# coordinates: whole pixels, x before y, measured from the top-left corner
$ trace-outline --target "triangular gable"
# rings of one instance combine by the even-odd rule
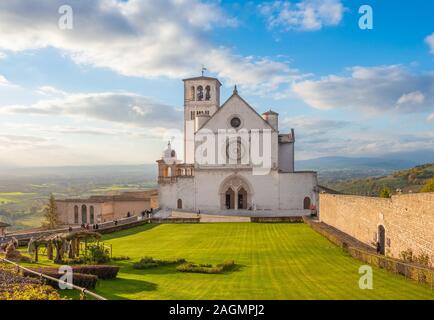
[[[255,109],[250,106],[245,100],[236,93],[233,93],[226,101],[208,121],[204,123],[200,129],[205,128],[215,131],[218,129],[230,128],[229,121],[233,115],[237,115],[241,118],[242,122],[242,128],[251,129],[270,129],[274,131],[274,128],[257,113]]]

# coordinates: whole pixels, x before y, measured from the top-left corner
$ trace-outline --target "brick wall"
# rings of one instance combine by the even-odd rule
[[[320,194],[320,200],[319,213],[321,221],[346,233],[367,244],[374,245],[378,232],[378,226],[383,225],[386,231],[386,255],[399,258],[401,252],[411,248],[414,254],[418,255],[422,253],[430,255],[432,265],[434,262],[434,193],[421,193],[417,194],[396,195],[389,199],[358,196],[342,195]]]

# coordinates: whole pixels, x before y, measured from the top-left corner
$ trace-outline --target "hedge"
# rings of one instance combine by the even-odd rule
[[[288,216],[286,217],[251,217],[250,219],[252,223],[303,223],[303,217],[299,216]]]
[[[210,264],[195,264],[188,262],[182,264],[177,267],[177,271],[183,272],[194,273],[219,274],[229,271],[230,271],[236,267],[234,266],[236,266],[234,261],[226,261],[221,264],[214,266]]]
[[[75,265],[77,266],[72,266],[72,267],[74,274],[87,274],[94,275],[98,277],[98,279],[104,279],[102,280],[112,279],[116,278],[120,268],[119,266],[101,265]]]
[[[161,266],[176,265],[181,264],[186,262],[186,260],[181,258],[182,259],[170,260],[156,260],[151,257],[145,257],[140,260],[140,261],[133,264],[133,268],[136,269],[146,269],[153,268]]]
[[[88,274],[74,273],[73,276],[73,284],[87,289],[94,289],[97,283],[98,277],[95,275]],[[31,270],[54,278],[59,279],[63,276],[63,274],[59,274],[57,269],[49,268],[40,268],[36,269]],[[27,277],[40,278],[39,275],[23,270],[23,275]],[[58,282],[53,280],[44,279],[45,282],[55,288],[58,288]]]

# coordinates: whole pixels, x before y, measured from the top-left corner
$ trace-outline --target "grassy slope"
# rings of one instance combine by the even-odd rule
[[[381,189],[388,187],[393,191],[397,189],[401,189],[405,192],[418,192],[425,183],[434,176],[434,163],[410,168],[412,169],[398,171],[388,176],[371,178],[358,180],[349,180],[337,182],[332,182],[326,183],[328,187],[347,194],[368,195],[378,195]]]
[[[129,255],[133,260],[119,263],[122,267],[118,280],[100,281],[96,291],[110,299],[300,299],[434,299],[433,292],[428,287],[419,285],[396,275],[374,268],[374,290],[359,290],[358,285],[360,262],[348,256],[341,250],[313,231],[306,225],[237,223],[229,224],[174,225],[144,226],[105,236],[104,242],[113,244],[114,255]],[[242,266],[239,271],[221,275],[191,274],[177,273],[173,267],[167,267],[150,270],[133,270],[131,263],[144,256],[149,256],[162,259],[185,258],[196,263],[219,263],[228,259],[233,259]]]

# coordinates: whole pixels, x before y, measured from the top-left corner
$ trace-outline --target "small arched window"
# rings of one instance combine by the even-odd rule
[[[191,88],[191,100],[194,101],[195,99],[195,88],[193,85]]]
[[[203,87],[202,86],[198,86],[197,89],[197,99],[198,101],[202,101],[204,97]]]
[[[74,223],[77,224],[79,223],[79,208],[76,204],[74,207]]]
[[[211,97],[211,90],[210,86],[206,86],[205,91],[205,100],[209,101]]]
[[[177,202],[177,207],[178,209],[182,209],[182,199],[178,199]]]

